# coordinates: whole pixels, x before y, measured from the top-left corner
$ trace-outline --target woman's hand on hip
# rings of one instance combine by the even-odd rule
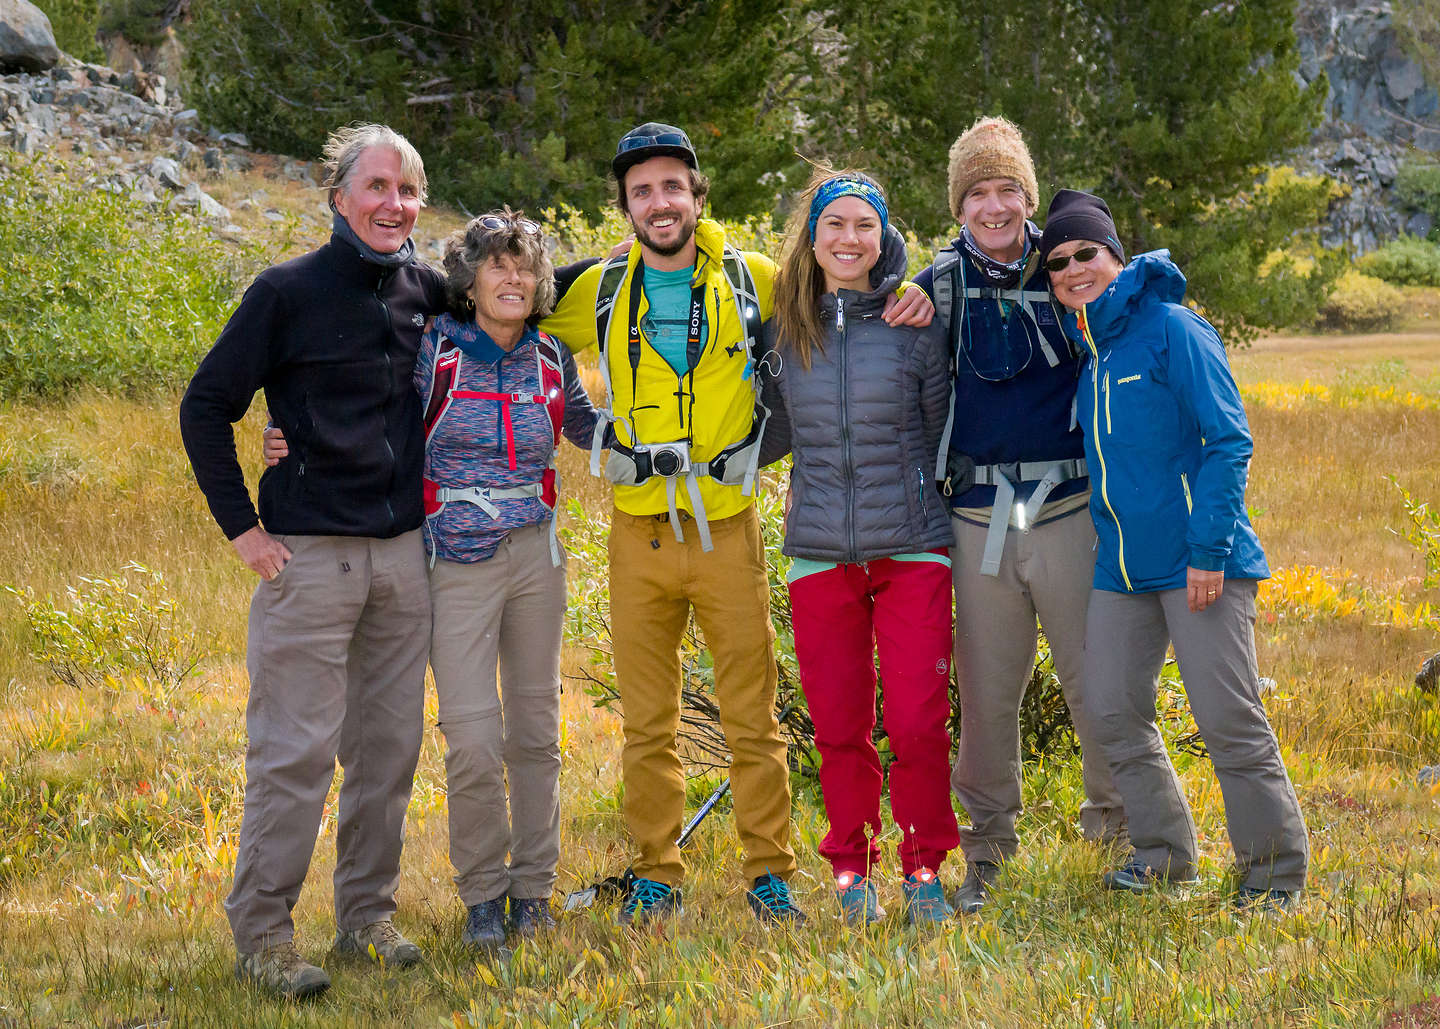
[[[1218,600],[1223,593],[1224,585],[1224,572],[1203,570],[1187,566],[1187,598],[1189,610],[1193,612],[1202,611]]]

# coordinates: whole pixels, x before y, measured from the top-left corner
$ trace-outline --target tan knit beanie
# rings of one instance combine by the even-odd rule
[[[1031,157],[1019,129],[1006,119],[999,117],[982,117],[955,141],[949,152],[948,194],[951,211],[957,221],[962,221],[962,201],[967,191],[977,182],[992,178],[1009,178],[1019,183],[1025,196],[1028,217],[1038,209],[1038,186]]]

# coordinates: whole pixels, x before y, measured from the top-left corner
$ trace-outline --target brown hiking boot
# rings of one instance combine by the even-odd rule
[[[418,964],[422,961],[422,954],[418,946],[408,940],[394,927],[393,922],[387,919],[371,923],[357,930],[341,931],[337,933],[332,949],[338,954],[365,957],[380,961],[387,966],[406,967]]]
[[[291,940],[255,952],[238,954],[236,976],[240,981],[252,983],[268,991],[290,999],[300,999],[323,993],[330,985],[330,979],[324,970],[305,961]]]

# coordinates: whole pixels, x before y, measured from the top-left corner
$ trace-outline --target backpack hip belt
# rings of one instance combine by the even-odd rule
[[[1012,462],[975,467],[974,485],[992,485],[996,487],[981,566],[981,574],[991,576],[998,575],[1007,533],[1014,514],[1019,530],[1028,533],[1050,493],[1061,483],[1088,475],[1085,459],[1069,459],[1055,462]],[[1036,481],[1034,490],[1026,504],[1014,505],[1015,484]]]
[[[426,513],[427,521],[438,516],[447,503],[462,502],[474,504],[492,519],[498,520],[501,513],[494,500],[534,498],[552,510],[548,531],[552,564],[558,567],[564,562],[558,539],[556,521],[553,515],[553,504],[547,501],[546,496],[550,487],[543,481],[506,488],[476,487],[441,487],[426,478],[423,483],[427,512],[435,504],[433,513]],[[436,553],[432,548],[430,565],[433,569]]]

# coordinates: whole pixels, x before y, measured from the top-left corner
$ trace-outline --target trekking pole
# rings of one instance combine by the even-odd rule
[[[683,848],[698,827],[730,790],[731,780],[727,777],[706,800],[683,828],[675,843],[678,848]],[[782,724],[795,707],[797,703],[792,700],[781,711],[777,718],[777,723]]]
[[[601,895],[618,896],[624,892],[633,876],[629,868],[619,876],[609,877],[568,895],[562,909],[566,912],[590,907]],[[683,848],[703,821],[730,790],[731,782],[728,776],[711,794],[682,829],[676,841],[677,848]],[[782,724],[796,706],[796,701],[792,700],[781,711],[776,721]]]

